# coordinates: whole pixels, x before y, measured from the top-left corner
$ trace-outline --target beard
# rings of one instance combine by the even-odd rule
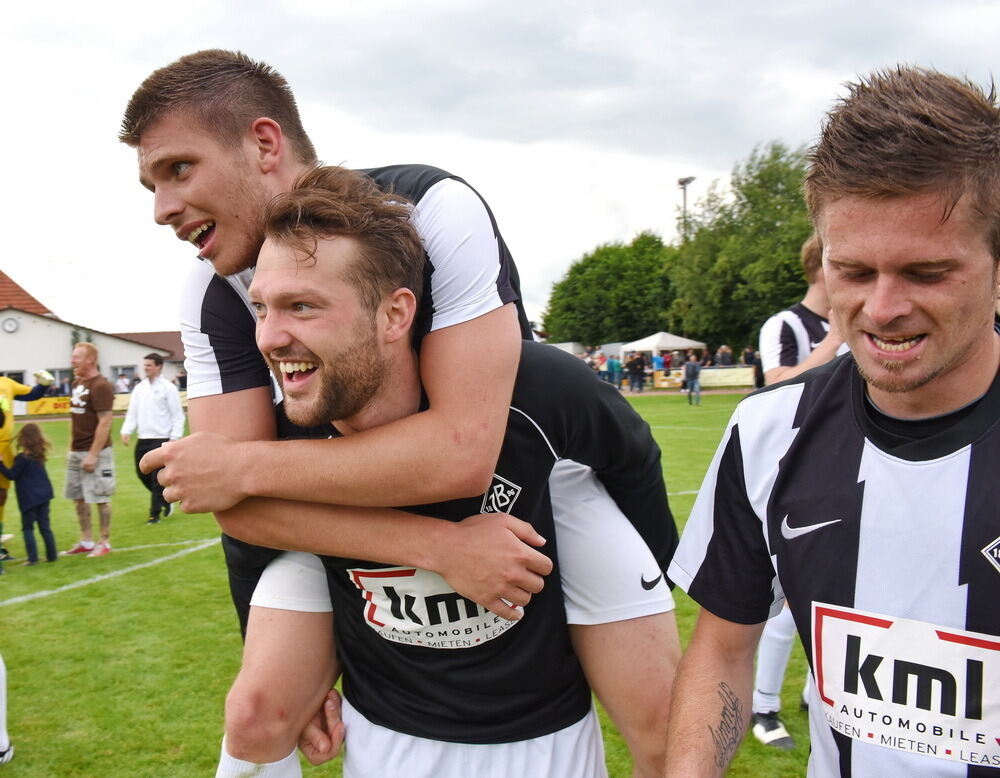
[[[309,427],[355,416],[372,403],[383,387],[388,370],[388,361],[378,352],[373,323],[360,325],[366,330],[350,346],[322,361],[316,359],[319,384],[307,397],[292,397],[285,394],[285,411],[288,418],[298,426]]]

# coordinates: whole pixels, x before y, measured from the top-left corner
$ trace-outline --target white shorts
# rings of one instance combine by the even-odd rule
[[[568,624],[592,625],[642,617],[674,610],[673,598],[650,550],[589,467],[567,460],[561,460],[554,466],[550,479],[551,500],[555,522],[561,578]],[[332,612],[325,569],[314,555],[301,552],[286,552],[269,564],[256,588],[251,602],[253,606],[308,612]],[[642,583],[657,580],[656,585],[647,590]]]
[[[594,708],[577,723],[551,734],[523,741],[488,745],[455,743],[411,736],[371,723],[344,699],[342,715],[345,726],[344,778],[489,778],[607,778],[600,726]]]

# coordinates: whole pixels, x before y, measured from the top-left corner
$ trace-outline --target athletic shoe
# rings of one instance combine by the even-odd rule
[[[14,535],[10,533],[4,533],[0,535],[0,544],[5,543],[13,539]]]
[[[62,556],[71,555],[90,554],[96,547],[94,546],[88,547],[79,542],[78,541],[71,549],[61,552]]]
[[[14,748],[11,742],[6,750],[0,752],[0,765],[8,763],[13,759],[14,753]]]
[[[31,561],[33,560],[29,560],[22,563],[21,566],[35,566],[39,564],[38,560]]]
[[[784,750],[791,750],[795,748],[795,742],[786,729],[777,712],[770,712],[766,713],[753,713],[751,718],[752,732],[758,741],[765,745]]]
[[[160,522],[160,518],[157,516],[153,516],[148,519],[146,523],[147,525],[151,525],[156,524]]]
[[[10,554],[8,550],[5,548],[0,547],[0,561],[15,561],[17,558]]]
[[[165,516],[169,516],[173,515],[175,508],[175,503],[168,503],[165,513]]]
[[[105,543],[98,543],[88,555],[87,553],[88,558],[104,556],[111,553],[111,548],[109,544]]]

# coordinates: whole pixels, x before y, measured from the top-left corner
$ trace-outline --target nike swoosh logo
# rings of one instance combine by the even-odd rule
[[[784,539],[789,540],[796,538],[822,528],[842,521],[842,519],[836,519],[828,521],[800,527],[791,527],[788,523],[788,515],[786,514],[781,525],[781,533]]]
[[[651,581],[646,581],[643,575],[640,576],[641,584],[644,590],[652,590],[660,581],[662,577],[662,573]]]

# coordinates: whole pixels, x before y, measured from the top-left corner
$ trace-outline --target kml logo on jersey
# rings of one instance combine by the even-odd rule
[[[509,513],[521,492],[521,487],[494,473],[490,487],[485,494],[481,509],[482,513],[500,512]]]
[[[833,729],[862,742],[969,764],[1000,767],[1000,637],[814,602],[812,618],[812,638],[815,678],[827,721]]]
[[[498,637],[519,623],[501,618],[454,591],[441,576],[430,571],[412,568],[348,568],[347,573],[357,588],[363,593],[366,623],[383,638],[400,643],[440,649],[454,649],[471,648]]]
[[[981,550],[983,554],[989,562],[991,562],[998,573],[1000,573],[1000,537],[999,537],[989,544]]]

